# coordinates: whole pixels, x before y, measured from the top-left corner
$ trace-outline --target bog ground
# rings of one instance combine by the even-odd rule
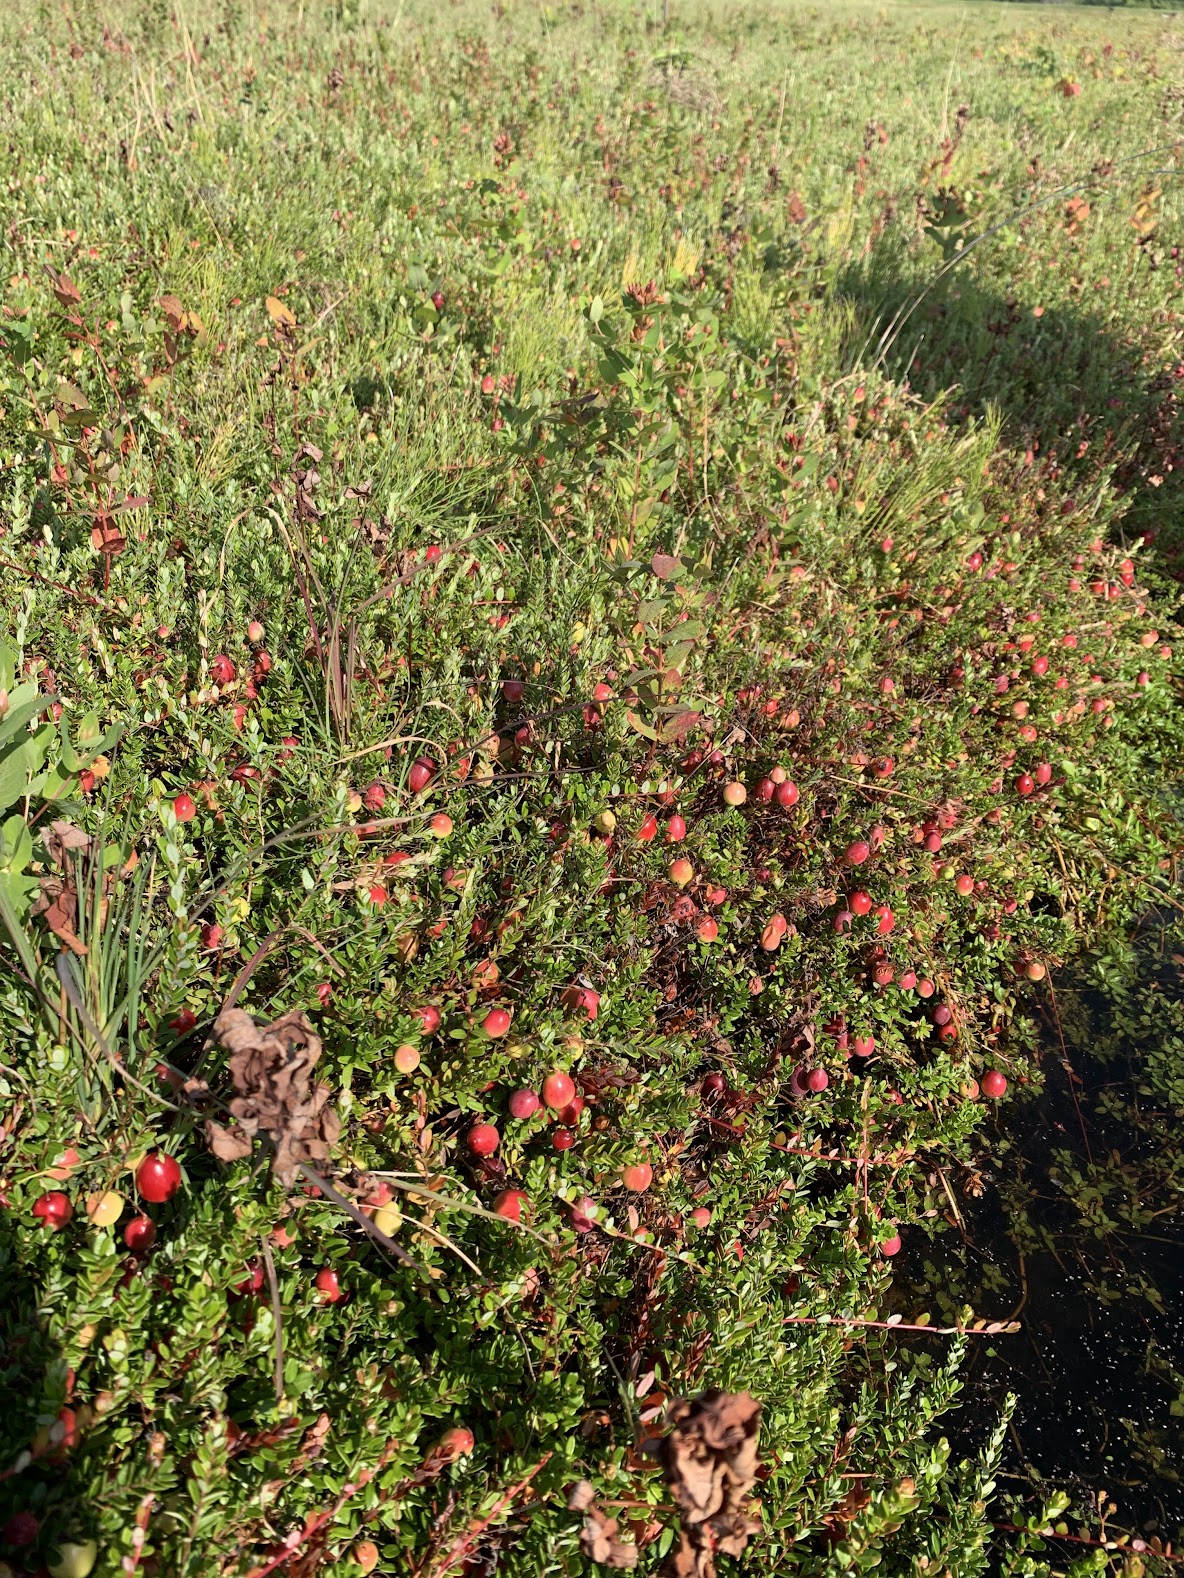
[[[1184,1364],[1153,1320],[1166,1293],[1134,1264],[1143,1242],[1179,1244],[1181,1057],[1179,573],[1184,33],[1173,15],[1010,5],[717,7],[598,4],[43,7],[16,0],[0,22],[5,210],[0,318],[0,1363],[0,1574],[471,1577],[607,1572],[800,1575],[1155,1574],[1176,1570],[1170,1497]],[[1147,1418],[1112,1411],[1130,1492],[1078,1464],[1070,1481],[1033,1477],[1002,1386],[959,1400],[967,1367],[1021,1339],[1031,1255],[1088,1258],[1093,1294],[1146,1327]],[[975,1254],[986,1208],[1007,1214],[1008,1265]],[[1034,1154],[1058,1213],[1027,1217]]]

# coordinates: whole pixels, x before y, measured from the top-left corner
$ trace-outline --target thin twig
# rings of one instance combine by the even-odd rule
[[[334,1520],[341,1509],[358,1491],[368,1485],[385,1466],[398,1447],[399,1441],[392,1439],[388,1443],[373,1469],[363,1469],[354,1480],[347,1481],[335,1502],[320,1513],[306,1519],[303,1530],[288,1539],[284,1548],[262,1565],[251,1570],[246,1578],[265,1578],[280,1567],[288,1563],[313,1536]]]
[[[992,1522],[991,1527],[997,1531],[1027,1534],[1038,1533],[1041,1538],[1067,1542],[1083,1546],[1115,1551],[1139,1551],[1158,1561],[1174,1565],[1184,1564],[1184,1556],[1156,1549],[1145,1541],[1134,1542],[1130,1540],[1102,1539],[1061,1533],[1050,1526],[1037,1530],[1004,1522]]]
[[[797,1146],[770,1140],[769,1147],[784,1153],[820,1162],[846,1163],[859,1166],[870,1165],[885,1165],[898,1167],[915,1158],[916,1153],[912,1151],[894,1154],[882,1154],[871,1156],[845,1155],[835,1151],[828,1152]],[[714,1127],[725,1131],[738,1138],[746,1136],[747,1131],[744,1127],[714,1118],[702,1112],[698,1112],[693,1116]]]
[[[350,1217],[384,1253],[414,1270],[423,1277],[427,1278],[428,1272],[393,1239],[378,1228],[370,1219],[314,1169],[308,1165],[302,1163],[299,1170],[303,1177]]]
[[[554,1453],[548,1451],[521,1479],[501,1496],[489,1513],[472,1525],[466,1533],[460,1536],[443,1558],[442,1562],[434,1565],[426,1578],[446,1578],[450,1568],[458,1561],[470,1554],[476,1542],[499,1514],[504,1511],[550,1460]]]
[[[268,1238],[265,1234],[261,1239],[262,1250],[270,1288],[273,1316],[276,1330],[275,1341],[274,1384],[277,1406],[281,1404],[285,1394],[284,1373],[284,1353],[282,1309],[277,1274]]]
[[[878,1329],[892,1331],[913,1331],[937,1335],[976,1336],[993,1336],[1001,1334],[1011,1334],[1020,1329],[1019,1322],[988,1322],[980,1326],[965,1326],[937,1327],[923,1323],[908,1323],[898,1320],[879,1321],[835,1316],[783,1316],[783,1324],[800,1324],[826,1327]]]

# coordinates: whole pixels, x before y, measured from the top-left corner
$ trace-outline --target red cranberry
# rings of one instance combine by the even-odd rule
[[[426,789],[435,775],[436,770],[434,761],[430,758],[420,757],[411,766],[408,773],[408,785],[413,793],[419,793]]]
[[[534,1090],[527,1088],[523,1088],[516,1091],[510,1096],[508,1106],[510,1114],[516,1120],[523,1121],[530,1118],[540,1108],[540,1098]]]
[[[54,1232],[60,1231],[70,1220],[73,1214],[73,1207],[69,1198],[64,1192],[55,1190],[43,1193],[34,1203],[32,1209],[33,1216]]]
[[[492,1155],[497,1149],[500,1142],[500,1137],[495,1126],[487,1123],[481,1123],[474,1126],[468,1133],[466,1142],[470,1151],[481,1157]]]
[[[152,1203],[163,1203],[172,1198],[180,1187],[182,1178],[180,1167],[175,1158],[166,1153],[151,1152],[144,1158],[136,1172],[136,1187],[142,1198]]]
[[[152,1219],[142,1214],[131,1219],[126,1225],[123,1232],[124,1243],[133,1254],[144,1254],[152,1245],[156,1236],[156,1226]]]
[[[545,1078],[542,1088],[542,1101],[554,1111],[561,1111],[571,1103],[575,1095],[575,1086],[569,1075],[561,1071],[555,1071]]]
[[[335,1304],[343,1299],[344,1293],[340,1286],[337,1271],[331,1267],[323,1267],[318,1272],[315,1278],[315,1286],[323,1302],[330,1304]]]
[[[5,1522],[0,1532],[0,1540],[13,1547],[22,1547],[31,1543],[36,1539],[40,1528],[39,1521],[33,1513],[26,1511],[19,1511],[12,1514]]]

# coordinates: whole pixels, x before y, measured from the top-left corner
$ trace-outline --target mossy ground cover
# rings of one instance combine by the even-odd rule
[[[1046,8],[675,7],[669,31],[642,7],[413,5],[61,12],[19,3],[6,14],[0,515],[5,641],[0,754],[5,1385],[2,1558],[14,1572],[568,1574],[596,1570],[568,1489],[586,1478],[647,1572],[677,1551],[677,1511],[650,1452],[672,1401],[716,1386],[760,1399],[762,1465],[746,1571],[800,1574],[1166,1571],[1164,1555],[1103,1545],[1095,1510],[996,1486],[1005,1404],[980,1419],[964,1461],[942,1436],[965,1352],[1006,1310],[926,1307],[892,1276],[900,1246],[941,1267],[963,1197],[1018,1093],[1041,1099],[1035,1025],[1057,969],[1099,955],[1131,1020],[1147,997],[1115,938],[1173,895],[1177,856],[1180,309],[1179,163],[1184,38],[1171,19]],[[1167,1031],[1146,1074],[1165,1106],[1180,1099]],[[243,1034],[283,1019],[281,1049],[241,1051]]]

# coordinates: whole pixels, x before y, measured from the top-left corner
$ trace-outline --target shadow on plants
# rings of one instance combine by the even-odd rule
[[[53,1537],[80,1539],[84,1532],[75,1524],[78,1511],[85,1505],[84,1472],[75,1461],[78,1421],[68,1408],[69,1376],[67,1361],[49,1333],[45,1312],[47,1279],[22,1256],[22,1244],[27,1255],[28,1237],[12,1211],[0,1211],[0,1274],[5,1292],[0,1306],[0,1388],[6,1400],[0,1423],[0,1461],[8,1471],[0,1478],[0,1563],[31,1559],[34,1552],[45,1554]]]
[[[1073,309],[1034,306],[983,285],[967,264],[941,276],[901,266],[892,248],[884,247],[840,276],[838,290],[854,310],[847,356],[852,365],[880,360],[889,374],[926,400],[952,390],[948,417],[970,421],[993,409],[1003,417],[1003,443],[1014,456],[1015,482],[1027,486],[1037,511],[1045,483],[1057,483],[1057,497],[1086,507],[1109,479],[1123,502],[1118,534],[1128,544],[1147,534],[1165,571],[1184,580],[1184,532],[1177,523],[1184,514],[1184,367],[1149,367],[1137,345],[1115,338],[1110,321],[1084,303]]]
[[[948,1233],[938,1257],[900,1268],[918,1292],[1021,1319],[1021,1334],[973,1348],[965,1373],[968,1403],[951,1431],[964,1451],[972,1445],[971,1421],[995,1410],[1008,1390],[1018,1395],[1005,1466],[1010,1475],[1067,1487],[1096,1528],[1114,1502],[1118,1524],[1175,1541],[1184,1531],[1184,1263],[1179,1201],[1184,1165],[1178,1149],[1179,1066],[1184,1050],[1184,1001],[1176,959],[1184,956],[1180,931],[1152,915],[1137,938],[1114,938],[1091,963],[1041,997],[1042,1091],[1010,1107],[985,1148],[987,1192],[965,1216],[963,1245]],[[1039,311],[980,283],[968,266],[941,277],[906,271],[885,247],[844,274],[839,289],[853,310],[847,357],[852,367],[880,360],[888,374],[927,401],[949,392],[948,419],[970,423],[993,411],[1002,416],[1002,461],[994,474],[1033,522],[1064,499],[1084,511],[1102,502],[1098,517],[1122,543],[1152,543],[1155,568],[1184,582],[1184,366],[1147,366],[1139,347],[1116,337],[1100,310],[1052,307]],[[1104,507],[1108,483],[1118,495],[1118,510]]]

